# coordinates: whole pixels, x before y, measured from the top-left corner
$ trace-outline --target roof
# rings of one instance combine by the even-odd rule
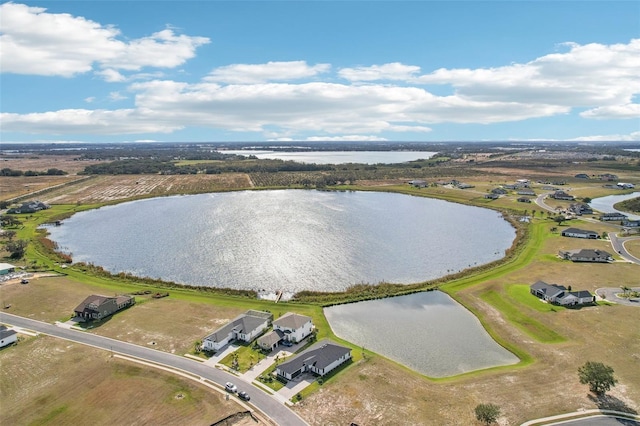
[[[288,312],[278,319],[273,321],[273,325],[276,325],[283,328],[297,329],[301,327],[312,320],[312,318],[307,316],[301,315],[294,313]]]
[[[78,312],[82,311],[88,307],[88,305],[93,304],[99,306],[103,304],[107,301],[114,298],[100,295],[90,295],[82,302],[76,307],[74,311]]]
[[[607,258],[611,257],[611,253],[597,249],[581,249],[577,250],[571,250],[567,251],[573,256],[585,257],[594,258]]]
[[[205,340],[210,340],[216,342],[218,342],[228,337],[228,335],[232,332],[243,334],[247,334],[269,321],[268,318],[254,315],[247,313],[245,313],[240,315],[222,327],[205,337]]]
[[[11,264],[5,263],[0,263],[0,270],[11,269],[15,268],[15,266]]]
[[[530,288],[537,291],[542,293],[548,296],[552,296],[567,289],[563,286],[555,284],[548,284],[542,281],[538,281],[531,285]]]
[[[1,327],[0,325],[0,339],[4,339],[10,336],[17,334],[17,332],[16,331],[12,329],[8,329],[6,326],[2,325]]]
[[[583,234],[598,234],[594,231],[584,230],[576,228],[568,228],[564,230],[563,229],[562,234],[568,233]]]
[[[582,291],[571,292],[568,294],[575,296],[579,298],[592,297],[594,296],[590,293],[591,292],[584,290],[580,290]]]
[[[287,374],[292,374],[299,370],[305,365],[311,365],[318,369],[323,369],[346,354],[351,352],[350,348],[344,347],[328,340],[323,340],[290,360],[284,362],[278,366],[279,370]]]
[[[280,341],[284,337],[284,333],[282,331],[278,330],[274,330],[270,332],[261,337],[257,340],[258,344],[261,345],[265,344],[266,345],[271,346]]]

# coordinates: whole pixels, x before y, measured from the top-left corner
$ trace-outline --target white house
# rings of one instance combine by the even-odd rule
[[[594,301],[594,296],[590,292],[582,290],[584,291],[569,292],[562,297],[557,299],[557,303],[561,305],[575,305],[591,303]]]
[[[273,317],[269,312],[249,310],[245,313],[240,315],[219,329],[204,338],[202,344],[202,349],[209,351],[217,351],[229,343],[235,340],[241,340],[248,343],[252,341],[268,327]]]
[[[286,380],[291,380],[303,373],[310,372],[319,376],[324,376],[342,364],[351,359],[351,349],[337,344],[328,340],[323,340],[310,348],[291,359],[279,365],[276,370],[276,374],[280,377]]]
[[[6,326],[2,325],[0,327],[0,348],[4,347],[17,342],[17,332],[12,329],[8,329]]]
[[[294,313],[288,312],[276,320],[273,321],[273,325],[274,331],[281,331],[284,335],[284,340],[285,340],[295,343],[302,341],[306,337],[311,334],[314,326],[310,317]]]
[[[7,274],[15,271],[15,266],[11,264],[5,263],[0,263],[0,275],[5,275]]]
[[[579,229],[577,228],[567,228],[561,232],[562,237],[563,236],[577,238],[594,239],[598,239],[598,233],[593,231]]]
[[[566,287],[555,284],[548,284],[542,281],[538,281],[530,286],[530,292],[541,299],[550,302],[554,303],[561,297],[565,295]]]

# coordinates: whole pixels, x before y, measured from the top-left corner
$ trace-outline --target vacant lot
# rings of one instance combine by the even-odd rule
[[[133,425],[153,424],[158,425],[208,425],[229,415],[246,409],[232,399],[227,401],[222,393],[216,392],[200,384],[160,370],[144,367],[116,357],[112,358],[109,353],[58,339],[42,336],[25,338],[17,345],[0,350],[0,399],[2,403],[0,414],[0,424],[9,425],[62,425],[90,423],[96,425],[124,424]]]

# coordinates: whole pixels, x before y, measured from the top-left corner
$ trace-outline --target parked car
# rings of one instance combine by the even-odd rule
[[[21,284],[27,284],[30,282],[26,279],[22,279],[21,282]]]
[[[289,341],[284,340],[284,341],[281,342],[282,345],[288,347],[294,346],[293,345],[293,343]]]
[[[247,392],[243,391],[239,391],[241,392],[238,392],[238,397],[246,401],[249,401],[250,399],[250,397]]]
[[[230,382],[227,382],[225,385],[225,390],[229,392],[236,393],[237,391],[237,386]]]

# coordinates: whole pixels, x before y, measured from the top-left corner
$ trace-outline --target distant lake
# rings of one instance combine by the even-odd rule
[[[267,295],[282,289],[287,297],[302,290],[341,291],[354,284],[387,282],[411,283],[424,281],[502,258],[515,239],[515,229],[496,211],[433,199],[391,193],[302,190],[267,190],[165,197],[129,202],[75,214],[60,226],[49,228],[51,238],[64,251],[71,253],[74,261],[97,264],[114,273],[127,272],[142,277],[153,277],[184,284],[241,289],[264,290]]]
[[[437,152],[417,151],[330,151],[292,152],[261,150],[221,150],[220,152],[226,154],[235,154],[248,156],[253,155],[260,159],[277,159],[294,161],[304,163],[327,164],[345,164],[349,163],[370,164],[389,164],[413,161],[420,159],[428,159],[434,156]]]
[[[440,290],[396,297],[334,306],[323,309],[334,333],[338,336],[355,344],[366,348],[430,377],[445,377],[496,366],[515,364],[519,361],[517,357],[495,342],[489,335],[476,317]]]
[[[613,206],[617,203],[630,199],[640,197],[640,192],[634,192],[627,194],[613,195],[602,197],[594,198],[589,204],[591,207],[593,209],[603,213],[614,213],[619,212]],[[640,216],[631,214],[626,212],[620,212],[628,216],[632,220],[640,220]]]

